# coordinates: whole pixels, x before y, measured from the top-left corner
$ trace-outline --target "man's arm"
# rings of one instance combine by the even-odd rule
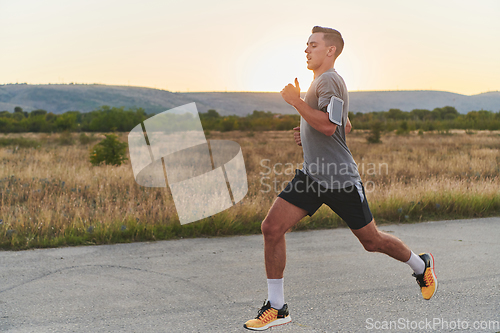
[[[281,92],[282,97],[286,102],[294,107],[309,125],[310,125],[315,129],[325,135],[330,136],[334,134],[336,130],[337,125],[333,123],[329,120],[328,113],[317,110],[310,107],[305,101],[300,98],[300,89],[297,78],[295,80],[295,86],[288,84]]]

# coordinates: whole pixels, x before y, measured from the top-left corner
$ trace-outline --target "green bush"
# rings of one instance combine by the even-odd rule
[[[396,134],[399,135],[405,135],[409,134],[410,128],[409,130],[408,122],[406,121],[402,121],[399,125],[398,129],[396,130]]]
[[[105,139],[100,142],[93,147],[90,157],[90,161],[94,167],[103,163],[110,165],[120,165],[128,159],[125,157],[127,148],[127,143],[119,141],[117,136],[113,134],[107,134]]]
[[[371,125],[371,130],[370,134],[367,138],[367,141],[370,143],[381,143],[380,136],[381,138],[381,131],[383,130],[383,126],[382,122],[378,121],[374,121]]]
[[[232,117],[228,117],[230,118],[225,118],[222,122],[222,127],[221,131],[223,132],[232,131],[234,128],[235,130],[236,120]]]
[[[55,125],[57,129],[64,131],[71,131],[76,127],[76,123],[77,115],[71,112],[66,112],[66,113],[59,115],[55,118]]]

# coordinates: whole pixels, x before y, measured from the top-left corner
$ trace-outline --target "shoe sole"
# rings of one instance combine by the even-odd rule
[[[435,284],[435,288],[433,293],[427,300],[431,299],[434,295],[436,292],[438,287],[438,283],[437,278],[435,274],[434,263],[434,258],[432,254],[430,252],[429,254],[431,257],[431,271]]]
[[[266,330],[271,327],[280,326],[288,323],[291,322],[291,318],[290,316],[286,316],[288,317],[278,319],[264,326],[259,328],[247,327],[245,323],[244,326],[244,328],[251,330],[260,331]]]

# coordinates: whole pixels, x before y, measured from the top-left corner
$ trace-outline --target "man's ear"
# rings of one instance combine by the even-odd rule
[[[334,56],[336,52],[336,47],[337,46],[333,45],[329,47],[328,55],[330,56]]]

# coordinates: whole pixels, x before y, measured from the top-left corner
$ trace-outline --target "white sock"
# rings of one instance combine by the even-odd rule
[[[272,307],[279,310],[284,306],[284,282],[283,278],[279,279],[267,279],[268,287],[268,300],[271,304],[271,308]]]
[[[410,259],[406,262],[405,263],[409,265],[417,275],[422,274],[424,273],[425,269],[425,262],[417,255],[412,251],[411,250],[411,254]]]

